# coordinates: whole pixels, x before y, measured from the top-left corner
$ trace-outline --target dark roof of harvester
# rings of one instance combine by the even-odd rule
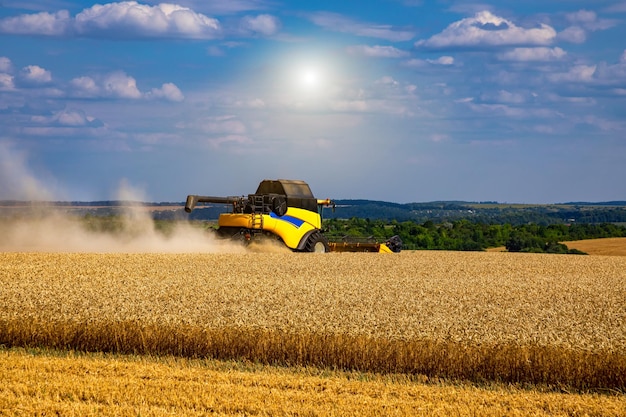
[[[279,179],[277,180],[263,180],[259,185],[256,194],[281,194],[293,198],[314,198],[309,186],[307,183],[301,180],[291,180]]]

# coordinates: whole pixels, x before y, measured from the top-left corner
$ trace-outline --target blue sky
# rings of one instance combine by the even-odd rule
[[[187,0],[99,3],[69,0],[4,0],[0,6],[0,199],[98,200],[115,198],[121,184],[130,184],[147,201],[183,201],[187,194],[242,195],[253,192],[261,178],[294,178],[306,180],[319,198],[360,198],[402,202],[457,200],[532,203],[626,200],[626,0],[477,1],[447,0],[285,2],[258,0]]]

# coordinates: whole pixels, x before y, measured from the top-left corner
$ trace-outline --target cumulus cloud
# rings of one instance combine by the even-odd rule
[[[427,67],[435,65],[449,66],[454,65],[454,57],[450,56],[442,56],[436,59],[411,59],[405,62],[404,65],[411,68],[420,68]]]
[[[51,72],[43,68],[36,65],[30,65],[23,68],[20,72],[20,79],[25,82],[31,84],[42,84],[49,83],[52,79]]]
[[[8,73],[12,72],[13,68],[12,63],[10,59],[6,57],[0,57],[0,72],[4,73]]]
[[[223,116],[218,116],[209,118],[201,122],[200,127],[204,132],[223,135],[227,135],[223,137],[242,137],[247,131],[245,124],[232,115],[225,115]]]
[[[196,12],[186,7],[165,3],[153,6],[141,4],[134,1],[127,1],[103,4],[97,4],[85,9],[72,18],[67,11],[63,10],[53,14],[44,12],[35,14],[27,14],[8,18],[0,19],[0,32],[13,34],[59,36],[75,34],[90,37],[137,38],[177,38],[210,39],[217,37],[222,31],[218,20]]]
[[[571,43],[580,44],[586,42],[587,36],[586,31],[582,28],[578,26],[571,26],[558,33],[557,38],[559,40]]]
[[[146,96],[149,98],[163,98],[170,101],[179,102],[184,100],[184,96],[180,90],[175,84],[171,83],[164,83],[160,89],[153,88]]]
[[[383,77],[375,81],[376,84],[378,84],[394,86],[394,87],[399,85],[399,82],[394,79],[393,77],[389,76],[383,76]]]
[[[574,24],[581,26],[586,29],[591,31],[604,30],[608,29],[616,25],[618,22],[617,20],[609,19],[602,19],[597,16],[596,12],[582,9],[576,12],[567,14],[566,16],[567,20]]]
[[[626,82],[626,49],[619,58],[618,62],[614,64],[609,64],[605,62],[598,63],[597,69],[594,75],[601,84],[608,85],[612,85],[621,88]]]
[[[79,97],[93,98],[98,96],[100,93],[100,87],[98,86],[93,78],[86,76],[74,78],[70,82],[70,86],[72,91],[71,95]]]
[[[566,19],[571,25],[558,34],[558,39],[567,42],[580,44],[586,41],[587,37],[587,32],[591,32],[608,29],[616,25],[619,21],[612,19],[603,19],[598,17],[596,12],[583,9],[575,12],[566,14]]]
[[[509,51],[499,54],[498,58],[505,61],[552,61],[561,59],[568,54],[562,49],[558,47],[551,48],[545,47],[536,47],[534,48],[515,48]]]
[[[589,82],[593,80],[593,77],[597,67],[596,65],[576,65],[571,68],[566,72],[550,74],[548,78],[552,81],[555,82]]]
[[[511,21],[497,16],[488,11],[477,12],[474,17],[466,18],[451,24],[440,33],[435,35],[428,39],[415,42],[416,47],[439,49],[455,47],[485,47],[502,46],[547,45],[553,42],[556,36],[556,31],[550,26],[542,24],[532,28],[525,28],[517,26]]]
[[[454,58],[450,56],[443,56],[434,60],[428,59],[426,60],[428,63],[440,65],[453,65],[454,63]]]
[[[6,57],[0,57],[0,91],[10,91],[15,89],[14,78],[10,73],[13,71],[13,67],[12,63],[10,59]]]
[[[0,19],[0,32],[5,33],[23,35],[32,35],[61,36],[67,34],[71,28],[72,22],[68,13],[65,9],[53,14],[45,12],[33,14],[28,14]]]
[[[350,33],[359,36],[383,39],[390,41],[394,41],[398,42],[411,40],[415,35],[412,31],[397,29],[389,25],[384,25],[356,22],[339,14],[326,12],[320,12],[307,15],[308,19],[315,24],[328,30],[345,33]]]
[[[14,78],[14,77],[9,74],[4,73],[0,73],[0,91],[10,91],[15,89]]]
[[[280,21],[276,17],[266,14],[262,14],[257,16],[247,16],[243,18],[240,23],[240,28],[244,35],[254,35],[271,36],[280,30]]]
[[[64,109],[64,110],[56,112],[49,116],[41,116],[39,115],[30,117],[32,122],[49,126],[68,127],[86,127],[84,126],[98,127],[103,124],[93,117],[86,116],[84,112],[79,110],[74,110]]]
[[[153,88],[149,92],[143,93],[138,89],[136,79],[122,71],[116,71],[100,77],[93,78],[89,76],[78,77],[71,80],[69,84],[69,95],[73,97],[84,98],[106,98],[139,99],[143,98],[150,99],[163,99],[176,102],[184,101],[184,96],[180,89],[173,83],[165,83],[159,88]]]
[[[481,100],[484,102],[491,102],[507,104],[521,104],[527,101],[523,94],[512,92],[505,90],[500,90],[495,92],[489,93],[485,93],[481,95]]]
[[[102,85],[104,94],[111,97],[122,98],[139,98],[142,96],[136,84],[136,80],[122,71],[116,71],[106,76],[103,81],[103,85]]]
[[[399,58],[408,56],[410,54],[406,51],[404,51],[391,46],[380,46],[354,45],[346,48],[347,52],[352,55],[381,58]]]

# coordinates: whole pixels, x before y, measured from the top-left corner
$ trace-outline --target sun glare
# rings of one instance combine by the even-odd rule
[[[299,107],[308,106],[319,105],[330,96],[335,87],[336,81],[336,63],[325,56],[310,56],[286,56],[281,63],[281,69],[276,75],[276,85],[280,86],[280,92],[287,102],[296,103]]]
[[[317,70],[312,68],[307,68],[309,69],[304,69],[300,75],[300,83],[305,87],[313,87],[319,84],[320,80],[320,75]]]

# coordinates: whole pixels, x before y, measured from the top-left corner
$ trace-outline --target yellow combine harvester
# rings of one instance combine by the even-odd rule
[[[262,180],[255,194],[250,194],[246,197],[221,197],[190,195],[186,199],[185,211],[190,213],[198,203],[226,204],[232,206],[232,213],[223,213],[219,216],[217,233],[222,237],[240,240],[246,242],[262,237],[268,237],[281,240],[291,250],[301,252],[327,252],[331,251],[350,252],[397,252],[401,250],[402,242],[396,235],[384,243],[372,242],[360,242],[343,239],[336,242],[330,242],[322,231],[322,212],[324,207],[335,205],[330,199],[319,200],[314,197],[307,183],[300,180]]]

